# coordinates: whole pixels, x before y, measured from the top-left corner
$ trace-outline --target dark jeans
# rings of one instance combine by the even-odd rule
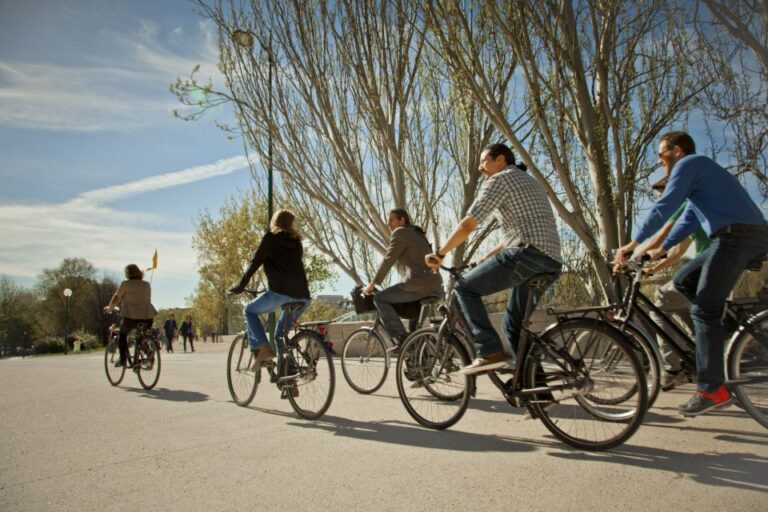
[[[562,264],[533,248],[510,248],[500,252],[463,276],[456,284],[454,292],[473,336],[477,357],[485,357],[502,351],[512,355],[517,349],[529,292],[527,280],[538,273],[560,273]],[[511,294],[506,307],[504,318],[504,329],[510,344],[502,342],[491,322],[482,298],[505,289],[511,289]],[[534,300],[534,306],[538,301],[538,295]]]
[[[190,332],[190,334],[184,334],[183,337],[183,345],[185,353],[187,349],[187,341],[189,341],[190,347],[190,349],[194,351],[193,340],[193,336]]]
[[[747,234],[727,234],[716,237],[710,247],[681,268],[674,278],[675,287],[692,301],[691,314],[695,329],[697,380],[698,391],[713,393],[724,383],[724,339],[725,335],[722,317],[726,299],[749,262],[758,255],[768,251],[768,230],[756,230]]]
[[[167,352],[173,352],[173,346],[172,346],[174,334],[172,331],[170,333],[166,331],[165,336],[167,341],[166,348]]]
[[[379,314],[380,319],[384,328],[390,337],[400,336],[406,332],[400,317],[392,305],[401,303],[414,302],[427,297],[433,297],[442,295],[442,290],[431,292],[425,292],[421,291],[417,292],[402,290],[402,284],[398,284],[379,291],[374,296],[374,303]],[[410,325],[410,329],[414,329],[416,321],[412,321]]]
[[[119,358],[120,362],[124,364],[128,361],[128,350],[127,337],[133,329],[134,329],[140,324],[145,324],[145,329],[150,329],[154,319],[139,319],[123,318],[121,322],[118,336]]]

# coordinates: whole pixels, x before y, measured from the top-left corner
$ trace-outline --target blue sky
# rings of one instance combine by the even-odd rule
[[[194,13],[192,4],[186,0],[0,0],[0,235],[0,272],[29,287],[43,268],[54,268],[66,257],[84,257],[101,271],[119,275],[127,262],[149,267],[155,248],[159,254],[159,267],[152,278],[154,304],[160,307],[181,306],[196,286],[195,254],[191,247],[192,220],[204,207],[216,213],[227,197],[252,185],[241,141],[228,141],[213,121],[231,121],[229,109],[223,109],[195,123],[174,119],[172,110],[182,107],[168,89],[177,76],[186,77],[195,65],[201,64],[200,76],[221,80],[216,68],[217,52],[215,29]]]

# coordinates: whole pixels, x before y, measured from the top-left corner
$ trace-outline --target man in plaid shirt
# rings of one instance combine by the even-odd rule
[[[559,238],[552,209],[543,189],[526,171],[524,163],[516,164],[513,152],[505,144],[492,144],[481,152],[479,169],[485,179],[478,196],[464,217],[438,251],[425,257],[428,266],[437,270],[447,253],[465,241],[478,225],[493,217],[500,225],[503,242],[478,261],[477,267],[463,276],[457,283],[454,290],[463,313],[474,338],[477,359],[460,371],[466,375],[497,369],[512,364],[519,340],[529,289],[525,282],[535,274],[544,273],[560,274],[562,265]],[[505,289],[512,289],[504,317],[504,329],[510,344],[502,342],[491,323],[482,298]]]

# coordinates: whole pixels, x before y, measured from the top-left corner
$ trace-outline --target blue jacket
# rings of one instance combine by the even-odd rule
[[[766,224],[763,214],[736,178],[711,159],[701,155],[688,155],[677,162],[673,168],[663,196],[654,204],[645,220],[636,231],[634,240],[641,243],[658,231],[684,201],[688,198],[688,204],[662,246],[666,251],[688,237],[699,224],[710,237],[720,229],[733,223],[754,224]]]

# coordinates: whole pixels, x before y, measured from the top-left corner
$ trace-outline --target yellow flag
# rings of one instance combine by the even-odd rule
[[[158,254],[156,249],[152,258],[152,267],[148,268],[146,271],[150,271],[156,269],[158,264]]]

